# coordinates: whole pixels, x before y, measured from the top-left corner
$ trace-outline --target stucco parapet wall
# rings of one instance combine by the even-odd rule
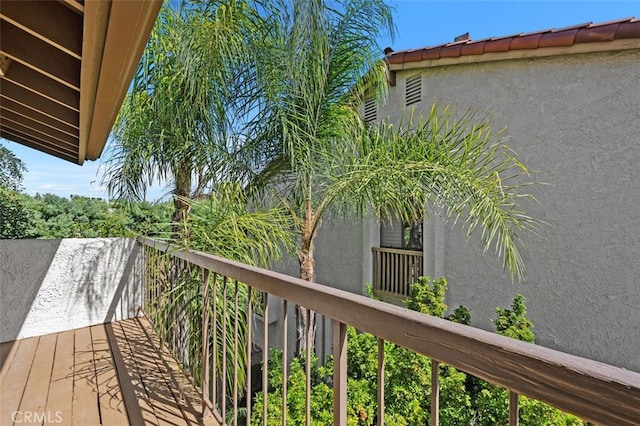
[[[411,62],[393,63],[388,64],[389,70],[394,71],[425,68],[432,68],[444,66],[459,65],[490,62],[529,59],[594,53],[615,52],[630,50],[636,50],[640,51],[640,39],[623,39],[613,41],[588,43],[569,46],[541,48],[526,50],[512,50],[505,52],[491,52],[478,55],[469,55],[447,58],[429,59]]]
[[[139,249],[134,239],[95,238],[91,239],[20,240],[0,240],[0,331],[0,341],[3,342],[73,329],[137,316],[142,302]]]

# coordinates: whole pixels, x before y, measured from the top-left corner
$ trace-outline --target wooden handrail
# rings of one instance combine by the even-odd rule
[[[503,336],[412,311],[355,294],[196,251],[176,250],[166,244],[140,237],[142,244],[164,251],[170,251],[171,255],[289,301],[303,306],[335,320],[422,354],[520,394],[540,400],[596,423],[616,425],[637,425],[640,418],[640,373],[627,370]]]

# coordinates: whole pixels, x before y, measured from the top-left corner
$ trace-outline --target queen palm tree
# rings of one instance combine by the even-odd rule
[[[410,112],[406,122],[395,126],[388,122],[369,127],[359,118],[358,109],[365,95],[383,99],[387,85],[385,69],[378,40],[394,34],[391,9],[381,0],[343,0],[336,3],[323,0],[302,0],[289,3],[285,0],[276,3],[267,15],[270,22],[267,32],[254,41],[255,89],[259,92],[261,120],[248,122],[247,139],[275,154],[251,182],[255,187],[270,189],[292,218],[298,237],[297,255],[302,279],[314,282],[314,241],[323,218],[329,212],[341,212],[351,217],[373,214],[386,220],[394,214],[407,221],[421,220],[431,211],[442,210],[446,218],[461,221],[469,236],[480,227],[484,248],[494,247],[513,277],[521,277],[524,266],[519,250],[518,231],[532,228],[537,223],[518,207],[519,199],[530,196],[520,192],[530,180],[526,169],[505,145],[499,134],[492,134],[490,123],[470,112],[458,114],[450,107],[435,105],[428,116],[414,118]],[[298,349],[305,347],[304,330],[314,330],[314,315],[298,307]]]
[[[228,1],[225,9],[215,9],[192,7],[172,8],[167,2],[162,8],[138,67],[132,85],[115,124],[109,158],[103,180],[111,196],[127,200],[139,200],[144,198],[148,186],[160,182],[167,182],[173,197],[175,211],[173,219],[177,231],[187,219],[188,199],[201,197],[215,183],[220,163],[231,161],[234,136],[232,127],[233,109],[242,116],[243,100],[235,96],[242,82],[235,77],[245,62],[243,54],[248,52],[242,36],[247,25],[241,2]]]

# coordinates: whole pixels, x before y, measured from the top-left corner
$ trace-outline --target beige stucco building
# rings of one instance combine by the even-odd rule
[[[425,220],[423,231],[423,274],[446,277],[449,281],[448,304],[452,309],[461,304],[471,309],[473,326],[491,330],[496,306],[509,306],[515,294],[524,293],[538,344],[638,371],[640,370],[640,157],[640,20],[625,20],[481,41],[464,40],[435,47],[387,54],[391,83],[388,99],[366,115],[371,120],[387,119],[398,122],[413,109],[415,115],[428,113],[434,102],[451,105],[461,112],[473,107],[480,115],[493,114],[495,130],[506,127],[510,145],[540,184],[532,189],[539,203],[526,203],[527,213],[546,222],[536,234],[523,235],[526,270],[523,282],[512,282],[492,250],[484,253],[476,240],[467,241],[463,230],[444,224],[436,217]],[[381,246],[380,226],[373,221],[365,225],[326,224],[317,236],[317,281],[330,284],[351,283],[350,291],[363,292],[364,284],[374,282],[371,248]]]

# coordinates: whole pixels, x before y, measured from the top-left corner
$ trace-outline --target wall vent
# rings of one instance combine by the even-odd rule
[[[374,122],[377,118],[377,108],[375,98],[371,97],[365,99],[364,106],[364,119],[366,123]]]
[[[417,103],[421,101],[421,84],[422,80],[421,78],[421,74],[418,74],[407,78],[406,82],[405,95],[405,105],[408,106]]]

